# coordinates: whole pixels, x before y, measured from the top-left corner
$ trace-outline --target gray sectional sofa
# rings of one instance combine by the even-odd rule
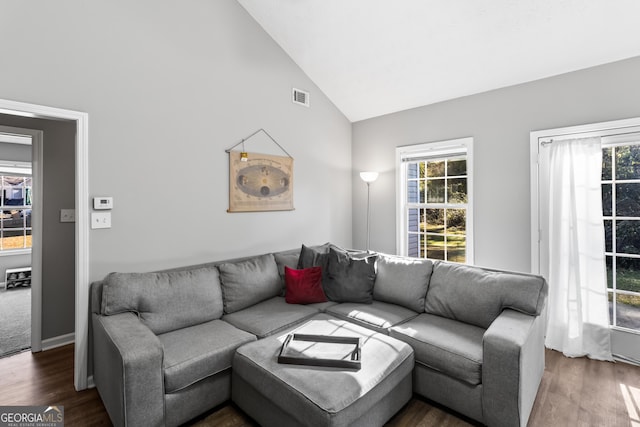
[[[140,426],[179,425],[231,399],[233,361],[238,349],[249,343],[286,332],[319,314],[355,324],[389,336],[410,345],[414,353],[412,388],[414,392],[489,426],[526,426],[544,370],[543,318],[548,286],[542,277],[429,260],[416,259],[383,254],[346,252],[330,244],[294,250],[151,273],[113,273],[91,286],[93,376],[96,386],[114,425]],[[285,267],[301,270],[315,266],[322,267],[322,284],[330,301],[306,304],[288,304],[285,297]],[[381,425],[388,419],[381,419],[374,423]]]

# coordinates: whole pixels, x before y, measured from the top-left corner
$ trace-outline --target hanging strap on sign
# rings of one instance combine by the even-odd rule
[[[244,143],[259,133],[262,132],[268,136],[274,144],[276,144],[288,157],[292,158],[292,156],[273,138],[267,131],[262,128],[254,132],[250,135],[244,138],[239,142],[225,151],[225,152],[229,153],[235,148],[242,143],[242,151],[241,155],[246,153]]]

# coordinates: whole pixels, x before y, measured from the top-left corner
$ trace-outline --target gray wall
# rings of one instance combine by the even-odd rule
[[[0,114],[0,125],[4,125],[43,131],[43,184],[42,193],[43,197],[42,252],[42,339],[54,338],[74,331],[75,283],[75,229],[73,223],[60,223],[60,209],[75,208],[75,123],[69,122],[20,117]]]
[[[150,270],[299,246],[302,242],[321,243],[330,240],[348,247],[351,243],[351,125],[251,17],[234,0],[176,2],[154,0],[95,2],[67,0],[46,3],[3,2],[0,37],[13,42],[0,44],[0,56],[8,66],[0,69],[0,97],[87,112],[89,116],[89,152],[90,196],[114,196],[113,229],[90,232],[90,275],[93,281],[112,271]],[[259,128],[265,128],[295,157],[294,211],[241,214],[228,214],[228,158],[224,150]],[[311,108],[298,107],[289,100],[292,86],[311,91]]]
[[[474,140],[474,190],[475,264],[521,271],[530,271],[531,257],[530,220],[529,135],[530,131],[636,117],[640,116],[640,57],[631,59],[502,89],[409,110],[359,122],[353,124],[353,226],[355,247],[364,247],[366,243],[366,186],[356,175],[361,170],[379,170],[382,176],[371,186],[371,249],[396,253],[395,227],[396,222],[395,146],[472,136]]]
[[[0,38],[12,42],[0,44],[0,55],[4,65],[0,70],[0,98],[87,112],[89,116],[89,196],[113,196],[112,229],[90,231],[90,280],[102,279],[109,271],[145,271],[290,248],[328,241],[351,247],[351,124],[235,0],[198,0],[183,2],[153,0],[94,2],[67,0],[52,2],[15,2],[1,0]],[[259,128],[265,128],[295,159],[294,190],[295,211],[231,214],[226,212],[228,205],[228,158],[225,150]],[[292,86],[310,91],[311,108],[294,105],[290,99]],[[43,337],[73,332],[73,309],[65,311],[64,329],[43,330]],[[73,307],[73,294],[65,288],[59,292],[65,307]],[[57,320],[45,313],[42,321],[46,327]]]

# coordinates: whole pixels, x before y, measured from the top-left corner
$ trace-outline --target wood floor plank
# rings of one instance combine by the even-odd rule
[[[546,350],[546,367],[529,422],[529,427],[564,426],[621,426],[640,427],[640,367],[627,364],[596,361],[584,358],[569,359],[558,352]],[[64,405],[66,426],[107,426],[112,425],[95,388],[77,393],[73,387],[73,344],[52,350],[34,354],[27,352],[0,359],[0,406],[15,405]],[[387,423],[387,427],[466,427],[476,424],[417,396]],[[193,421],[189,425],[201,427],[257,427],[256,423],[233,404],[228,403]]]

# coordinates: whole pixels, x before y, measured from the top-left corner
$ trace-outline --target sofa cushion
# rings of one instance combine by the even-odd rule
[[[297,269],[298,262],[300,251],[298,250],[296,251],[275,253],[274,256],[278,269],[279,274],[281,279],[282,292],[281,296],[284,296],[285,292],[285,267]]]
[[[508,308],[531,315],[538,315],[544,305],[548,291],[546,281],[539,276],[485,269],[458,264],[443,262],[437,262],[434,267],[426,298],[425,312],[469,323],[486,329],[504,309]]]
[[[275,296],[281,295],[282,287],[277,265],[273,254],[266,254],[235,263],[223,263],[218,265],[224,303],[224,313],[232,313],[238,311]]]
[[[165,393],[173,393],[210,376],[231,368],[232,359],[236,349],[243,344],[257,339],[254,335],[238,329],[221,320],[213,320],[213,321],[159,335],[158,337],[164,349],[164,359],[163,364],[165,388]]]
[[[268,336],[294,325],[318,313],[320,310],[312,305],[287,304],[283,297],[275,297],[259,303],[240,311],[224,315],[222,319],[238,328],[251,333],[261,338]]]
[[[327,300],[322,287],[322,272],[321,267],[314,267],[298,270],[285,267],[285,274],[286,290],[285,299],[288,304],[305,304],[326,302]]]
[[[344,303],[335,305],[327,308],[326,312],[340,319],[347,320],[378,332],[388,334],[388,328],[395,325],[402,323],[417,316],[419,314],[402,306],[377,301],[373,301],[372,304]]]
[[[471,325],[445,318],[428,314],[422,314],[406,323],[389,328],[389,335],[410,344],[414,349],[416,362],[472,385],[480,384],[482,380],[483,342],[484,329]]]
[[[206,267],[154,273],[111,273],[103,280],[101,310],[102,314],[107,315],[125,312],[134,312],[138,314],[141,321],[157,334],[174,330],[220,318],[222,314],[223,305],[218,269],[211,267]]]
[[[376,277],[373,292],[374,299],[403,306],[419,313],[424,312],[425,299],[429,282],[433,269],[433,262],[428,259],[420,259],[387,255],[378,253]]]
[[[329,300],[337,302],[348,302],[370,304],[373,300],[373,287],[375,280],[375,265],[376,255],[360,255],[357,257],[344,251],[330,247],[329,254],[328,271],[323,283],[323,287],[326,295]]]

